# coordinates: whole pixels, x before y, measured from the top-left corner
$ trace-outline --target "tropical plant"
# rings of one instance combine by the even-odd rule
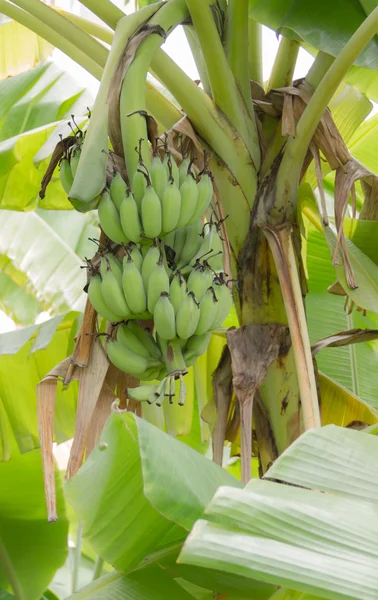
[[[374,155],[376,118],[366,119],[378,94],[376,84],[378,4],[350,0],[343,6],[344,20],[321,0],[309,9],[308,3],[243,0],[169,0],[164,3],[140,2],[139,11],[127,16],[108,0],[80,0],[105,23],[104,27],[34,0],[0,0],[0,11],[66,53],[102,83],[90,113],[83,92],[68,85],[64,101],[54,88],[61,79],[51,62],[4,81],[0,149],[1,229],[2,307],[24,325],[30,325],[41,310],[49,309],[54,320],[1,337],[1,449],[10,491],[30,457],[42,457],[49,520],[58,520],[60,536],[45,542],[57,555],[30,587],[16,552],[17,536],[11,539],[9,521],[19,531],[18,518],[39,524],[41,512],[19,514],[19,501],[4,503],[5,536],[0,555],[5,576],[16,598],[38,599],[65,558],[66,523],[60,486],[56,487],[52,443],[74,437],[67,471],[66,496],[80,522],[78,530],[99,558],[98,577],[103,559],[117,570],[80,592],[85,598],[206,598],[213,593],[241,598],[376,598],[374,534],[377,527],[374,511],[376,438],[360,433],[322,425],[333,424],[361,429],[377,423],[377,253],[376,247],[377,209]],[[182,23],[199,73],[201,85],[193,82],[161,48],[166,36]],[[264,86],[261,73],[261,23],[283,34],[270,78]],[[94,258],[88,260],[88,298],[82,319],[76,311],[84,309],[77,264],[93,252],[85,239],[97,237],[96,208],[102,231]],[[365,491],[351,499],[322,497],[317,490],[346,494],[347,479],[342,467],[353,457],[351,480]],[[304,80],[292,81],[300,44],[316,56]],[[77,543],[73,590],[77,588],[80,547]],[[362,495],[367,517],[353,518]],[[225,442],[234,460],[223,470]],[[140,327],[154,319],[155,338]],[[37,558],[32,531],[26,552]],[[234,307],[225,321],[231,302],[227,289],[232,287]],[[213,464],[205,457],[211,437]],[[40,471],[32,481],[41,493]],[[159,88],[147,78],[149,72],[159,81]],[[129,321],[115,329],[112,322]],[[22,411],[13,398],[23,399]]]

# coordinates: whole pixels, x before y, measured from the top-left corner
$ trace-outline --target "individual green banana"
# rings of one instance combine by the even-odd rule
[[[155,306],[162,292],[169,293],[169,278],[163,263],[162,254],[160,258],[156,264],[151,273],[148,282],[148,286],[147,301],[148,311],[153,315]]]
[[[208,288],[212,285],[213,279],[213,274],[210,268],[204,265],[199,262],[191,271],[187,283],[188,291],[192,291],[194,294],[198,302],[200,302],[205,294]]]
[[[202,241],[201,233],[203,229],[203,225],[201,221],[197,220],[194,224],[185,228],[187,232],[184,246],[180,254],[179,261],[176,261],[178,268],[182,268],[190,264],[193,258],[198,252],[203,240]]]
[[[122,201],[120,211],[120,220],[122,228],[124,232],[128,239],[135,243],[139,242],[141,238],[142,232],[137,205],[132,194],[127,192]]]
[[[198,337],[210,330],[217,315],[219,305],[213,287],[209,287],[205,294],[200,302],[200,316],[195,333]]]
[[[152,385],[144,385],[133,388],[126,388],[126,392],[128,397],[133,400],[140,402],[144,402],[148,400],[150,396],[155,395],[158,385],[150,384]]]
[[[162,229],[162,211],[160,199],[152,185],[147,185],[142,201],[141,210],[141,218],[144,232],[146,237],[152,239],[160,236]]]
[[[193,335],[197,327],[200,316],[200,310],[195,298],[193,292],[188,292],[185,297],[180,306],[176,316],[176,331],[179,338],[183,339],[187,339]]]
[[[153,242],[145,256],[143,262],[141,270],[142,277],[146,292],[148,291],[148,282],[151,274],[154,268],[159,260],[161,253],[161,251],[156,242]]]
[[[81,154],[81,145],[77,144],[74,148],[72,152],[71,159],[71,168],[73,177],[75,178]]]
[[[130,330],[134,333],[147,349],[150,355],[157,359],[161,359],[162,355],[161,351],[159,347],[151,333],[149,329],[145,328],[140,325],[134,320],[130,320],[127,325]]]
[[[146,179],[142,172],[137,169],[133,177],[132,189],[135,201],[140,212],[142,204],[142,200],[144,196],[147,184]]]
[[[88,288],[88,297],[90,301],[96,312],[107,320],[111,322],[119,322],[123,320],[123,317],[112,312],[108,307],[103,297],[101,287],[102,282],[99,274],[91,277]]]
[[[112,201],[108,191],[104,190],[101,195],[101,199],[98,208],[98,214],[101,227],[109,239],[118,244],[125,243],[129,241],[125,235],[121,226],[120,217],[116,207]]]
[[[213,322],[210,329],[215,329],[221,326],[226,318],[229,314],[231,310],[233,302],[232,297],[230,291],[225,283],[215,286],[215,293],[218,300],[218,306],[216,314]]]
[[[147,300],[142,278],[141,274],[134,262],[130,256],[125,256],[123,263],[123,274],[122,279],[123,289],[127,303],[133,314],[140,314],[145,312],[147,308]]]
[[[177,188],[180,186],[179,171],[176,163],[172,156],[169,152],[165,152],[163,163],[166,169],[167,174],[168,178],[172,177]]]
[[[186,363],[193,357],[197,358],[202,355],[206,351],[210,341],[212,334],[211,332],[207,332],[201,335],[195,334],[189,338],[185,347],[183,354]]]
[[[162,229],[164,233],[167,233],[174,230],[176,227],[179,219],[181,206],[181,194],[173,180],[168,182],[163,194],[161,203],[162,209]]]
[[[165,366],[161,364],[157,367],[153,367],[149,368],[144,372],[140,378],[141,381],[148,381],[159,380],[166,375],[166,371]]]
[[[113,176],[110,186],[110,193],[112,200],[116,207],[120,212],[121,204],[126,194],[127,187],[126,183],[118,170]]]
[[[176,229],[176,231],[173,250],[174,250],[175,254],[175,263],[178,264],[179,262],[181,253],[184,247],[187,235],[187,229],[186,227],[183,227]]]
[[[148,350],[140,340],[126,324],[120,324],[117,330],[117,340],[131,351],[136,353],[147,358],[152,358]]]
[[[170,340],[176,337],[175,312],[173,307],[169,299],[169,294],[166,292],[162,292],[156,304],[153,312],[155,329],[161,339]]]
[[[209,173],[204,173],[201,178],[200,182],[197,184],[198,194],[197,203],[192,216],[188,222],[188,225],[192,224],[198,219],[202,217],[210,204],[213,196],[213,185],[211,177]]]
[[[153,156],[150,167],[149,172],[150,179],[153,187],[160,200],[162,200],[166,188],[168,184],[168,176],[167,171],[165,166],[161,160],[159,154]]]
[[[176,227],[182,227],[187,225],[193,215],[195,209],[197,204],[198,198],[198,190],[196,181],[193,175],[189,172],[186,177],[184,181],[180,187],[181,201],[181,207],[179,219]]]
[[[182,302],[186,296],[187,290],[187,285],[185,280],[180,271],[179,270],[174,273],[170,286],[169,294],[171,302],[175,311],[176,315]]]
[[[190,166],[190,162],[189,159],[184,158],[181,163],[180,167],[179,168],[179,186],[181,187],[187,175],[189,166]]]
[[[103,257],[101,257],[100,266],[100,271],[101,277],[103,277],[109,265],[113,273],[120,285],[122,285],[122,264],[117,257],[110,252],[109,252]]]
[[[135,243],[131,242],[130,242],[127,247],[127,252],[131,257],[140,272],[143,264],[143,257],[141,252],[139,248]]]
[[[106,347],[107,353],[110,360],[115,366],[124,372],[139,378],[151,367],[158,367],[159,363],[154,359],[148,359],[133,352],[127,348],[118,341],[112,339],[108,339]]]
[[[72,186],[73,180],[73,176],[70,163],[68,158],[64,157],[61,161],[59,174],[61,183],[64,190],[68,195]]]
[[[113,272],[110,266],[109,262],[104,272],[102,279],[101,287],[102,295],[106,304],[113,313],[122,315],[123,319],[130,317],[131,313],[130,309],[127,304],[123,291],[122,286]]]

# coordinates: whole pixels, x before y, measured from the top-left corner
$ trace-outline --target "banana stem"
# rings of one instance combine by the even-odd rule
[[[341,82],[347,71],[353,64],[365,47],[378,31],[378,7],[376,7],[356,31],[338,55],[321,80],[310,101],[303,113],[297,125],[295,138],[290,139],[286,147],[285,152],[280,168],[277,180],[277,192],[285,200],[295,203],[300,174],[304,159],[309,145],[317,127],[331,99]]]
[[[271,89],[283,87],[291,85],[294,71],[299,50],[299,46],[298,42],[289,39],[285,37],[281,37],[278,49],[266,91],[269,92]]]
[[[249,73],[250,79],[255,81],[261,85],[263,85],[262,58],[262,26],[251,18],[248,18],[248,51]]]
[[[77,15],[61,9],[58,7],[52,7],[54,10],[70,21],[75,25],[93,37],[104,42],[109,45],[111,45],[114,36],[112,31],[87,19]]]
[[[292,237],[291,227],[286,225],[279,229],[264,225],[263,230],[269,244],[277,270],[288,321],[295,360],[298,383],[300,392],[304,426],[305,430],[321,426],[319,406],[314,368],[303,300]]]
[[[63,52],[78,64],[84,68],[97,79],[101,80],[103,65],[98,63],[96,59],[89,55],[75,44],[69,41],[65,36],[58,33],[43,21],[5,0],[0,0],[0,12],[24,26],[46,40],[54,46]],[[105,48],[102,49],[107,52]]]
[[[227,16],[227,32],[226,47],[228,60],[233,74],[241,92],[249,112],[252,116],[253,110],[250,89],[250,80],[248,56],[248,0],[229,0]]]
[[[123,147],[126,167],[131,182],[138,166],[138,156],[135,149],[140,139],[144,140],[141,149],[144,163],[149,167],[150,161],[147,140],[147,131],[145,117],[142,112],[146,110],[146,83],[147,75],[153,56],[164,41],[163,36],[153,31],[140,45],[127,71],[123,81],[120,101],[121,127]],[[158,11],[149,21],[149,27],[158,26],[168,34],[187,17],[187,12],[185,0],[171,0]]]
[[[175,339],[167,343],[164,354],[164,360],[168,373],[174,372],[176,371],[183,372],[183,371],[187,372],[185,361],[182,354],[181,345],[181,340]]]
[[[308,84],[315,90],[334,61],[335,59],[334,57],[324,52],[320,51],[317,55],[314,62],[309,71],[305,79]]]
[[[256,170],[260,167],[260,147],[255,118],[248,115],[243,106],[243,100],[236,84],[223,47],[214,19],[212,9],[217,10],[212,0],[187,0],[187,4],[202,50],[208,74],[214,102],[226,116],[243,139],[250,153]]]
[[[107,49],[100,43],[60,14],[39,0],[14,0],[14,4],[25,10],[37,19],[52,29],[58,34],[65,38],[80,50],[89,56],[102,67],[105,66],[107,55]]]
[[[86,7],[104,22],[114,31],[119,20],[125,16],[125,13],[121,9],[116,6],[109,0],[80,0],[80,3]]]
[[[200,79],[204,90],[211,98],[211,89],[208,74],[201,47],[199,43],[198,37],[195,30],[192,25],[184,25],[184,31],[191,51],[197,68],[199,73]]]

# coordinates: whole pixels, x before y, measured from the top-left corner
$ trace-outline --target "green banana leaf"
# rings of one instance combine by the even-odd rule
[[[266,477],[282,480],[288,483],[307,487],[349,497],[365,504],[368,512],[368,503],[377,503],[378,477],[376,463],[378,456],[378,439],[373,435],[367,435],[358,431],[329,425],[320,429],[310,430],[299,438],[274,464],[267,473]],[[375,521],[371,522],[373,528]]]
[[[9,460],[16,447],[21,452],[27,452],[39,447],[39,438],[36,405],[36,387],[40,380],[57,364],[71,354],[73,348],[74,336],[78,326],[77,313],[69,313],[64,317],[59,317],[40,325],[1,335],[0,342],[0,460]],[[66,390],[58,383],[55,416],[55,439],[59,443],[74,437],[77,396],[77,382],[72,382]]]
[[[56,570],[65,563],[67,552],[68,523],[65,516],[64,501],[59,475],[56,476],[57,486],[57,501],[60,518],[58,522],[48,523],[45,503],[41,454],[38,449],[23,455],[16,455],[7,463],[0,463],[0,529],[1,533],[0,550],[0,587],[7,589],[9,583],[17,597],[29,600],[38,600],[52,579]]]
[[[0,82],[0,207],[19,211],[32,210],[37,206],[37,199],[42,177],[49,161],[45,155],[44,160],[35,162],[35,157],[47,141],[52,148],[59,140],[58,132],[67,135],[70,131],[66,123],[70,119],[72,114],[81,115],[92,102],[91,96],[53,62],[48,61],[31,70]],[[61,186],[57,175],[48,187],[45,199],[38,202],[39,207],[53,209],[72,209]]]
[[[95,253],[96,245],[87,238],[99,238],[99,233],[95,215],[81,215],[73,211],[59,213],[54,211],[46,217],[47,211],[26,213],[18,213],[14,211],[0,211],[0,269],[17,287],[26,291],[37,300],[42,310],[48,310],[54,315],[70,310],[84,310],[86,295],[82,292],[86,281],[86,272],[82,268],[84,256],[91,256]],[[22,315],[19,307],[17,314],[11,302],[3,302],[8,314],[18,316],[19,321]],[[31,313],[25,312],[23,323],[30,324],[30,318],[39,308],[32,299]]]
[[[313,429],[304,434],[281,455],[264,477],[274,481],[252,480],[245,489],[220,488],[201,519],[197,522],[187,540],[179,557],[179,562],[215,570],[222,568],[224,572],[235,574],[248,578],[284,586],[297,591],[332,600],[375,599],[378,582],[378,554],[375,542],[378,530],[376,461],[378,457],[378,439],[356,431],[330,426],[320,429]],[[276,598],[303,598],[282,591]],[[320,491],[333,492],[324,495]]]
[[[249,0],[249,14],[255,20],[286,36],[308,44],[317,49],[335,56],[340,52],[352,35],[365,19],[367,14],[359,0],[345,0],[341,3],[336,2],[331,4],[326,0]],[[378,55],[377,50],[378,42],[375,37],[365,48],[356,61],[357,65],[374,69],[378,68]]]
[[[23,273],[15,268],[10,260],[3,255],[0,259],[0,309],[13,319],[16,324],[29,325],[35,322],[38,316],[43,310],[41,304],[29,290],[24,287],[27,283],[27,279]]]
[[[0,79],[5,79],[22,73],[34,67],[39,63],[45,61],[51,54],[53,50],[53,46],[20,24],[8,18],[4,15],[0,15],[0,41],[2,49],[0,60]]]
[[[196,452],[135,415],[129,414],[112,414],[105,426],[98,446],[91,454],[76,476],[65,484],[66,498],[73,507],[83,525],[84,536],[99,555],[120,571],[126,571],[135,567],[151,553],[169,552],[181,546],[188,530],[199,516],[219,485],[226,484],[240,487],[240,483],[224,470]],[[158,559],[151,556],[150,561]]]
[[[323,235],[311,224],[307,223],[306,240],[304,246],[304,258],[308,273],[308,280],[309,292],[306,298],[306,303],[310,340],[312,344],[321,339],[337,332],[355,328],[378,329],[378,315],[369,312],[366,316],[354,309],[349,316],[344,309],[345,297],[331,294],[327,292],[327,288],[335,282],[336,278],[335,270],[331,263],[331,259],[327,244]],[[378,341],[372,341],[339,348],[326,348],[317,355],[317,363],[320,370],[372,406],[378,409],[378,370],[371,366],[378,365]],[[370,244],[373,238],[363,236],[364,243]]]
[[[127,575],[123,575],[119,573],[107,575],[88,585],[73,596],[70,596],[67,600],[73,599],[78,600],[84,599],[89,600],[119,600],[129,598],[135,600],[193,600],[194,597],[186,591],[159,567],[153,565],[148,567]]]

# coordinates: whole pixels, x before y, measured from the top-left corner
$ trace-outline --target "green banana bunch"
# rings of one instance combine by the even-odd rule
[[[202,177],[197,185],[198,195],[197,202],[192,216],[188,222],[188,226],[192,224],[197,220],[201,218],[205,213],[211,202],[213,195],[213,185],[211,176],[210,172],[206,171],[202,175]]]
[[[198,302],[200,302],[208,289],[212,285],[213,281],[213,273],[210,267],[206,262],[202,263],[198,261],[190,273],[187,283],[188,291],[193,292]]]
[[[113,175],[112,180],[110,184],[110,192],[111,198],[117,209],[120,213],[121,204],[126,194],[127,189],[127,185],[122,176],[117,170]]]

